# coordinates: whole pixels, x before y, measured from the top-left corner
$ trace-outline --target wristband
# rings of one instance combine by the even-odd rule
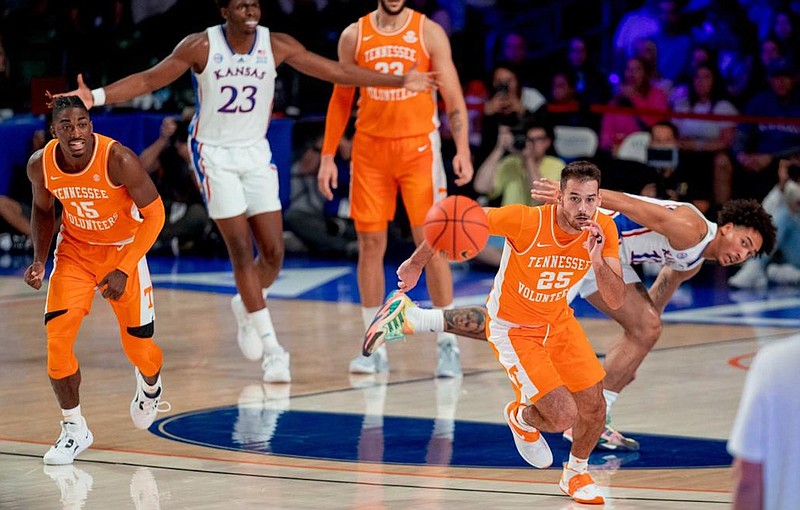
[[[93,106],[98,107],[104,105],[106,100],[106,94],[103,87],[94,89],[90,91],[93,99]]]

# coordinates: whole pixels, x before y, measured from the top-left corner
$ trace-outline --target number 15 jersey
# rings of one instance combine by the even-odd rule
[[[487,304],[488,315],[493,319],[499,319],[522,326],[539,326],[547,324],[556,327],[550,332],[557,332],[573,314],[567,300],[568,290],[584,276],[591,266],[589,252],[582,246],[589,233],[568,234],[557,225],[556,204],[533,207],[521,205],[511,205],[488,211],[489,234],[505,236],[506,240],[499,268]],[[605,258],[619,258],[619,238],[613,219],[597,211],[594,218],[601,228],[605,239],[601,255]]]
[[[222,24],[207,28],[206,33],[209,43],[207,62],[201,73],[192,72],[193,85],[195,89],[197,108],[190,127],[190,136],[198,142],[214,146],[237,147],[249,146],[263,139],[266,135],[274,97],[276,71],[269,30],[265,27],[258,25],[253,45],[248,54],[236,54],[226,40]]]

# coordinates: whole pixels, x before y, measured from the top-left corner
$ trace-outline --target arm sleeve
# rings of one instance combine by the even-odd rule
[[[165,218],[165,210],[161,199],[158,195],[151,203],[138,210],[143,220],[138,229],[131,244],[127,248],[127,253],[117,268],[121,271],[130,276],[142,258],[152,246],[156,240],[164,224]]]
[[[323,143],[321,155],[335,155],[337,151],[340,140],[345,130],[350,116],[353,98],[355,93],[355,87],[350,86],[334,85],[334,89],[330,99],[326,116]]]

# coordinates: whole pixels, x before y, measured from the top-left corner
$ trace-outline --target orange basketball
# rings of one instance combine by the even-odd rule
[[[424,237],[428,244],[437,251],[441,253],[450,261],[463,261],[474,257],[483,249],[489,237],[487,217],[482,208],[477,202],[465,196],[453,195],[446,198],[437,203],[428,211],[424,224]]]

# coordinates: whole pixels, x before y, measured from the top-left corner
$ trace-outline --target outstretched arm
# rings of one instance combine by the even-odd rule
[[[24,274],[24,281],[33,288],[40,289],[43,281],[45,266],[52,239],[55,221],[54,197],[45,187],[44,183],[42,161],[43,151],[39,150],[34,153],[28,161],[27,174],[32,185],[33,203],[31,215],[31,237],[33,245],[33,262],[26,270]]]
[[[130,75],[101,88],[90,90],[83,80],[82,75],[78,75],[78,89],[56,96],[75,95],[81,98],[87,108],[123,102],[142,95],[159,89],[173,82],[193,66],[199,72],[205,65],[208,53],[208,40],[205,33],[195,33],[184,38],[175,48],[171,54],[150,69]]]
[[[673,248],[680,250],[695,246],[707,234],[707,225],[702,217],[686,204],[673,208],[668,208],[635,196],[611,190],[601,189],[601,206],[621,213],[636,222],[667,237],[670,244]]]
[[[364,86],[380,86],[400,88],[404,87],[415,92],[425,90],[431,86],[433,79],[429,73],[422,73],[413,68],[403,75],[397,75],[368,70],[352,63],[334,61],[307,50],[303,45],[291,36],[281,33],[271,33],[271,42],[275,58],[276,64],[284,62],[302,73],[336,84]]]

